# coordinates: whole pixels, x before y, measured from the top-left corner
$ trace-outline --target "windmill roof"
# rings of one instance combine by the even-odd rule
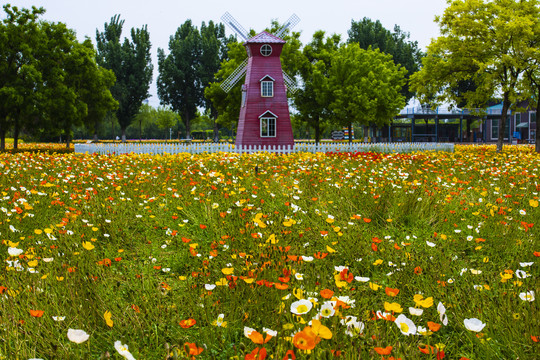
[[[264,31],[247,40],[246,43],[279,43],[283,44],[287,42],[285,41],[280,38],[265,31]]]

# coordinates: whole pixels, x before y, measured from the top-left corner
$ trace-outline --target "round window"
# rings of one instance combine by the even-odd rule
[[[267,56],[271,55],[272,51],[271,45],[265,44],[261,47],[261,49],[260,51],[263,56]]]

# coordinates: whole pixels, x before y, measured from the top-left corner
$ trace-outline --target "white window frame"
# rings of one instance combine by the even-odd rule
[[[267,138],[275,138],[277,134],[277,118],[275,117],[268,116],[266,117],[261,117],[260,120],[260,137]],[[264,122],[265,124],[266,129],[264,129],[263,125]],[[265,130],[266,135],[264,134],[263,129]],[[271,130],[273,130],[273,135],[271,134],[272,132]]]
[[[271,55],[273,50],[271,46],[268,44],[263,44],[260,49],[260,51],[261,55],[266,57]]]
[[[261,81],[261,97],[274,97],[274,81],[264,80],[265,81]]]

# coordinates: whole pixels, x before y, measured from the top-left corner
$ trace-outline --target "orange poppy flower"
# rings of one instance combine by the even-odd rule
[[[31,316],[40,318],[41,317],[43,316],[44,312],[45,311],[39,310],[29,310]]]
[[[199,355],[204,349],[201,347],[197,347],[195,343],[191,343],[187,342],[184,345],[184,349],[188,355]],[[187,345],[187,349],[186,347]]]
[[[251,353],[245,355],[245,360],[263,360],[266,358],[267,352],[265,348],[260,348],[258,347],[251,352]]]
[[[263,335],[257,331],[256,332],[255,330],[250,332],[248,337],[256,344],[264,344],[268,342],[272,337],[272,335],[268,334],[265,335],[267,336],[263,338]]]
[[[429,345],[425,345],[425,347],[423,348],[420,346],[418,346],[418,348],[422,353],[427,354],[433,353],[435,352],[435,348],[434,347]]]
[[[325,289],[320,292],[321,297],[328,299],[332,298],[332,297],[334,293],[332,290],[328,289]]]
[[[393,297],[397,296],[400,290],[398,289],[397,289],[386,287],[385,290],[386,294]]]
[[[293,345],[299,349],[304,350],[311,350],[315,348],[315,346],[322,340],[315,333],[312,328],[308,326],[301,331],[295,334],[293,338]]]
[[[388,346],[384,348],[379,347],[375,347],[374,349],[377,354],[382,355],[389,355],[391,352],[393,348],[392,346]]]
[[[196,320],[191,318],[183,320],[182,319],[179,323],[179,325],[183,328],[189,328],[195,325],[196,324]]]
[[[282,360],[296,360],[296,357],[293,350],[288,350]]]
[[[438,331],[440,329],[441,325],[437,323],[429,321],[428,320],[427,324],[430,330],[434,332]]]

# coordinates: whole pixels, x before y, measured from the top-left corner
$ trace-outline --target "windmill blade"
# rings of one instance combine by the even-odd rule
[[[280,37],[289,29],[291,29],[295,26],[297,25],[300,20],[300,18],[295,14],[293,14],[287,21],[278,31],[275,35],[275,36]]]
[[[283,78],[287,88],[287,90],[293,94],[298,90],[298,88],[294,79],[289,76],[284,70],[283,72]]]
[[[233,72],[228,78],[224,80],[222,84],[220,86],[225,92],[229,92],[231,90],[247,71],[247,67],[248,59],[245,59]]]
[[[249,34],[238,22],[229,12],[225,12],[225,14],[221,17],[222,21],[226,24],[233,30],[241,37],[245,40],[249,40]]]

